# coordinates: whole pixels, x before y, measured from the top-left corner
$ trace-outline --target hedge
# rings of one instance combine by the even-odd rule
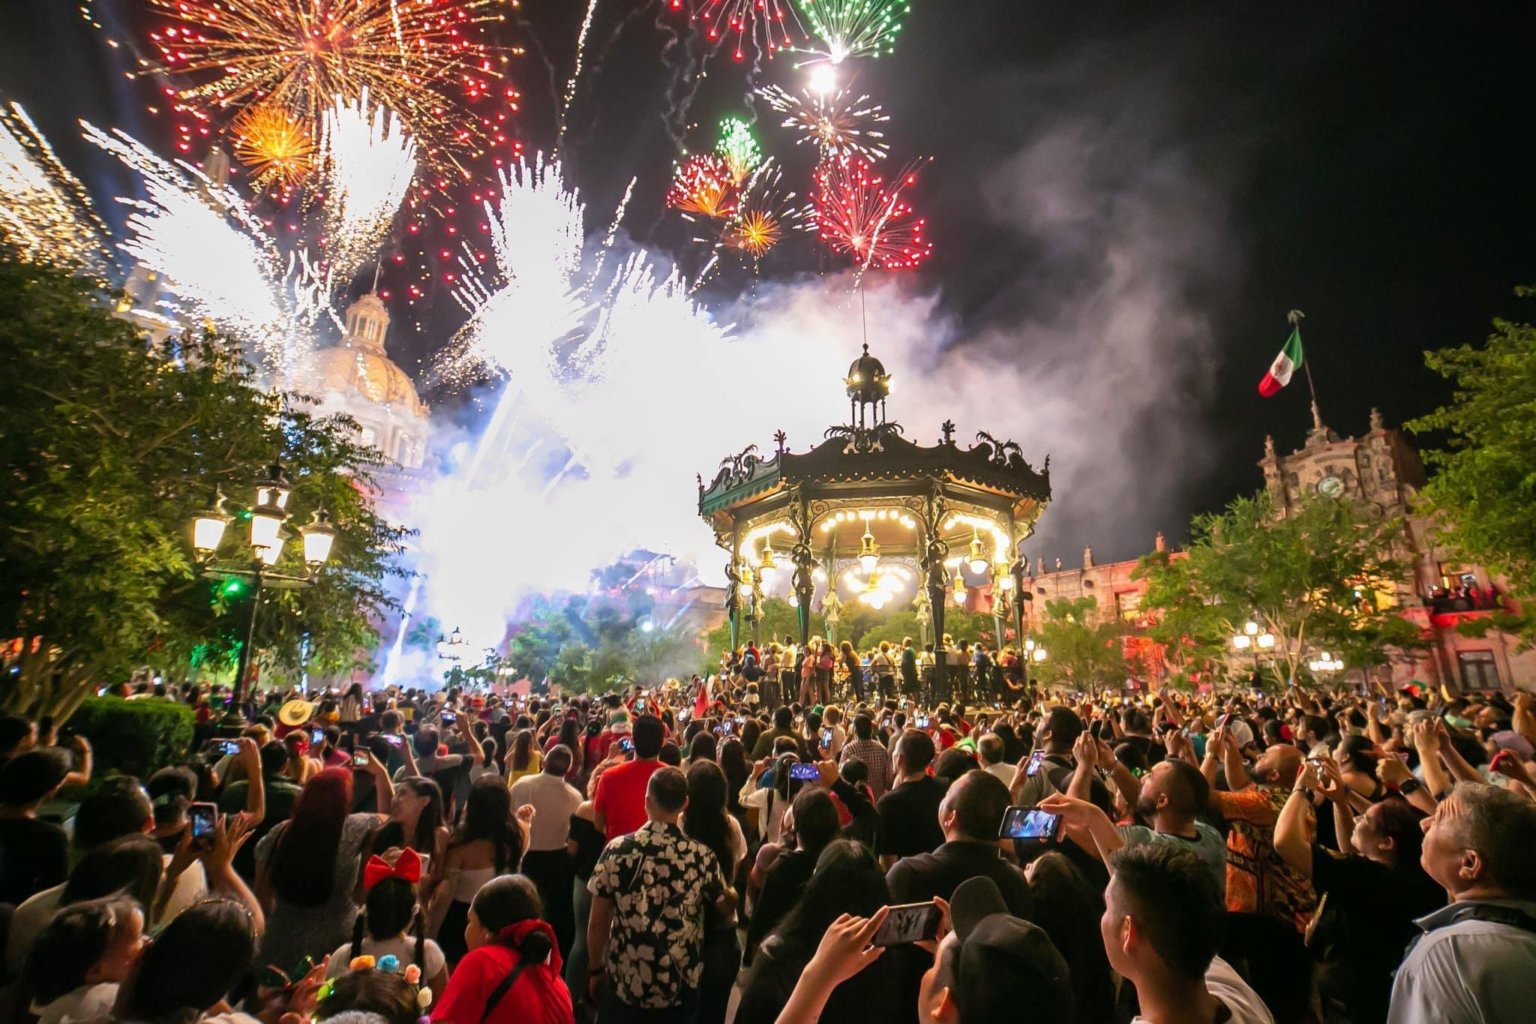
[[[189,752],[194,738],[195,714],[189,706],[168,700],[148,698],[129,700],[116,697],[93,697],[86,700],[66,724],[91,742],[98,772],[114,770],[144,778],[158,768],[180,762]]]

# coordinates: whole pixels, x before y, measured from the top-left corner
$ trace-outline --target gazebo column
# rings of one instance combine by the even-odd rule
[[[946,512],[942,495],[935,484],[935,489],[926,502],[923,518],[924,546],[921,563],[933,621],[934,639],[934,690],[939,700],[947,696],[947,650],[945,642],[945,626],[949,579],[945,561],[948,555],[948,545],[941,539],[941,523]]]

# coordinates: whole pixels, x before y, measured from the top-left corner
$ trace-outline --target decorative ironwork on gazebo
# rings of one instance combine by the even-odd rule
[[[834,640],[840,606],[839,581],[854,591],[854,598],[880,608],[912,587],[919,624],[932,623],[937,686],[944,692],[946,602],[953,594],[962,601],[966,587],[989,584],[1010,604],[1017,637],[1022,642],[1027,561],[1020,549],[1050,499],[1049,457],[1038,471],[1027,462],[1019,445],[979,431],[973,445],[958,447],[953,421],[943,423],[937,445],[925,446],[907,439],[901,425],[885,417],[891,377],[866,345],[844,381],[850,404],[849,423],[828,428],[821,442],[805,453],[790,452],[784,432],[775,433],[775,451],[764,459],[755,444],[725,459],[709,484],[699,477],[699,513],[713,528],[718,545],[728,551],[726,604],[734,649],[744,615],[757,643],[764,595],[781,582],[779,558],[789,555],[788,599],[798,607],[799,643],[809,642],[813,604],[820,592],[830,640]]]

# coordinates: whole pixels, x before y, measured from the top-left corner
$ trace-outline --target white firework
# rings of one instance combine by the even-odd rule
[[[96,215],[84,186],[67,170],[20,104],[11,103],[8,109],[0,109],[0,236],[9,240],[25,258],[100,272],[110,261],[105,227]]]
[[[159,276],[176,299],[172,319],[205,318],[249,346],[276,386],[289,386],[300,379],[307,355],[312,351],[316,322],[330,311],[317,294],[322,288],[309,261],[302,255],[284,258],[262,225],[233,190],[216,184],[190,163],[166,161],[120,129],[108,133],[82,121],[86,138],[124,163],[142,177],[145,199],[118,199],[133,210],[126,222],[131,235],[119,245],[122,252]]]
[[[347,287],[359,269],[375,257],[388,235],[396,212],[405,198],[416,169],[416,144],[386,108],[371,108],[366,88],[355,103],[339,100],[325,117],[321,154],[325,186],[324,214],[328,264],[337,286]]]
[[[823,158],[842,159],[859,156],[876,163],[888,156],[889,148],[884,133],[875,127],[887,123],[889,119],[881,107],[865,95],[856,95],[842,88],[825,93],[811,89],[795,94],[777,86],[768,86],[758,92],[772,108],[786,116],[781,126],[797,130],[797,144],[810,143],[816,147]]]

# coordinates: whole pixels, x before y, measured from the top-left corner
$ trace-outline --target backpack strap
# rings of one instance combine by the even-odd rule
[[[526,966],[526,962],[519,956],[519,962],[491,992],[488,996],[483,1010],[479,1020],[479,1024],[485,1024],[495,1008],[512,987]]]

